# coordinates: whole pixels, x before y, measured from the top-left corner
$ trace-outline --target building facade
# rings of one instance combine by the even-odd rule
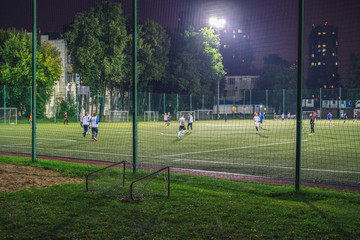
[[[255,75],[240,75],[238,76],[226,76],[225,79],[225,86],[222,95],[220,96],[220,100],[222,101],[229,102],[233,102],[235,99],[235,102],[242,102],[244,99],[244,90],[251,90],[256,89],[256,83],[260,77],[261,76]]]
[[[338,29],[334,26],[330,26],[325,23],[324,25],[314,26],[310,34],[309,41],[309,55],[308,78],[308,88],[339,88],[338,59]]]

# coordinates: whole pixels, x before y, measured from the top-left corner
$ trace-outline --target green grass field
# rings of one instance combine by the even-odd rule
[[[266,120],[261,131],[257,136],[252,120],[231,119],[227,123],[220,121],[198,121],[193,124],[194,130],[178,139],[178,123],[173,120],[170,127],[163,127],[163,122],[138,122],[138,161],[140,165],[166,166],[195,169],[220,171],[280,178],[294,179],[295,173],[295,152],[296,122],[292,120]],[[317,120],[315,127],[316,135],[309,135],[310,129],[308,120],[303,120],[302,147],[302,180],[360,185],[360,122],[333,120],[330,124],[325,120]],[[66,157],[117,162],[123,160],[132,161],[132,124],[128,123],[100,123],[99,130],[98,142],[91,142],[91,133],[83,139],[80,123],[71,123],[65,126],[61,123],[38,123],[37,128],[37,155]],[[31,153],[31,131],[29,123],[16,125],[1,125],[0,151],[23,153]]]
[[[283,186],[245,182],[241,182],[177,174],[171,174],[171,197],[151,198],[137,203],[123,202],[100,195],[87,193],[85,189],[85,183],[59,185],[46,188],[35,188],[9,193],[0,193],[0,239],[360,239],[360,194],[356,192],[339,191],[305,187],[299,192],[294,191],[292,186]],[[23,158],[8,156],[0,156],[0,164],[5,163],[33,166],[55,170],[66,176],[84,177],[89,172],[102,167],[92,165],[69,163],[43,159],[32,163],[29,158]],[[132,177],[130,169],[126,175]]]

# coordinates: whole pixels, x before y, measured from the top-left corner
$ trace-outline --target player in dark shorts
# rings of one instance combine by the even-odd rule
[[[315,120],[315,116],[314,118],[313,114],[310,114],[310,120],[311,134],[315,134],[314,126]]]
[[[168,126],[170,126],[171,116],[170,112],[168,112],[167,125]]]
[[[68,121],[67,112],[65,112],[64,117],[64,126],[66,121],[67,125],[68,125]]]

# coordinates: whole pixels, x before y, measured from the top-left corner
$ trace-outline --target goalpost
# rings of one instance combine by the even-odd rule
[[[213,120],[213,110],[208,110],[209,109],[205,110],[198,110],[194,111],[196,112],[196,120]]]
[[[355,120],[357,120],[360,116],[360,109],[354,109],[353,118]]]
[[[17,124],[17,108],[0,108],[0,124]]]
[[[129,112],[127,111],[110,111],[110,122],[128,122],[129,120]]]
[[[178,119],[182,116],[180,115],[184,115],[185,119],[186,121],[187,119],[187,117],[189,113],[191,113],[193,117],[194,122],[196,120],[197,120],[196,118],[195,111],[179,111],[177,114],[177,119]]]
[[[144,121],[158,121],[159,113],[158,111],[144,111]]]

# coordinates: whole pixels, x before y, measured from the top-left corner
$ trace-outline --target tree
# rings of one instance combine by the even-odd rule
[[[170,88],[184,94],[203,95],[212,95],[216,93],[217,89],[217,81],[225,76],[225,72],[223,68],[222,57],[218,50],[219,46],[219,40],[212,29],[203,28],[196,32],[192,27],[183,33],[176,32],[172,33],[170,56],[171,60],[172,60],[169,66],[169,81]]]
[[[103,2],[90,9],[86,12],[77,15],[71,30],[64,35],[69,44],[69,49],[71,53],[73,67],[75,72],[80,74],[82,85],[89,85],[93,96],[96,96],[97,90],[101,90],[104,96],[107,89],[112,90],[115,84],[120,84],[129,76],[130,70],[130,65],[127,61],[125,49],[128,43],[128,38],[126,30],[125,19],[122,15],[122,11],[121,4],[107,2]]]
[[[8,89],[6,96],[7,105],[18,108],[20,115],[25,112],[28,116],[30,113],[30,87],[32,83],[32,46],[31,37],[24,31],[20,31],[13,29],[5,31],[3,29],[0,33],[0,85],[6,85]],[[37,54],[36,58],[37,66],[37,114],[39,118],[44,117],[45,110],[45,106],[51,95],[52,89],[57,81],[59,80],[61,73],[61,65],[60,52],[58,51],[48,43],[44,43],[41,45],[37,46]]]

